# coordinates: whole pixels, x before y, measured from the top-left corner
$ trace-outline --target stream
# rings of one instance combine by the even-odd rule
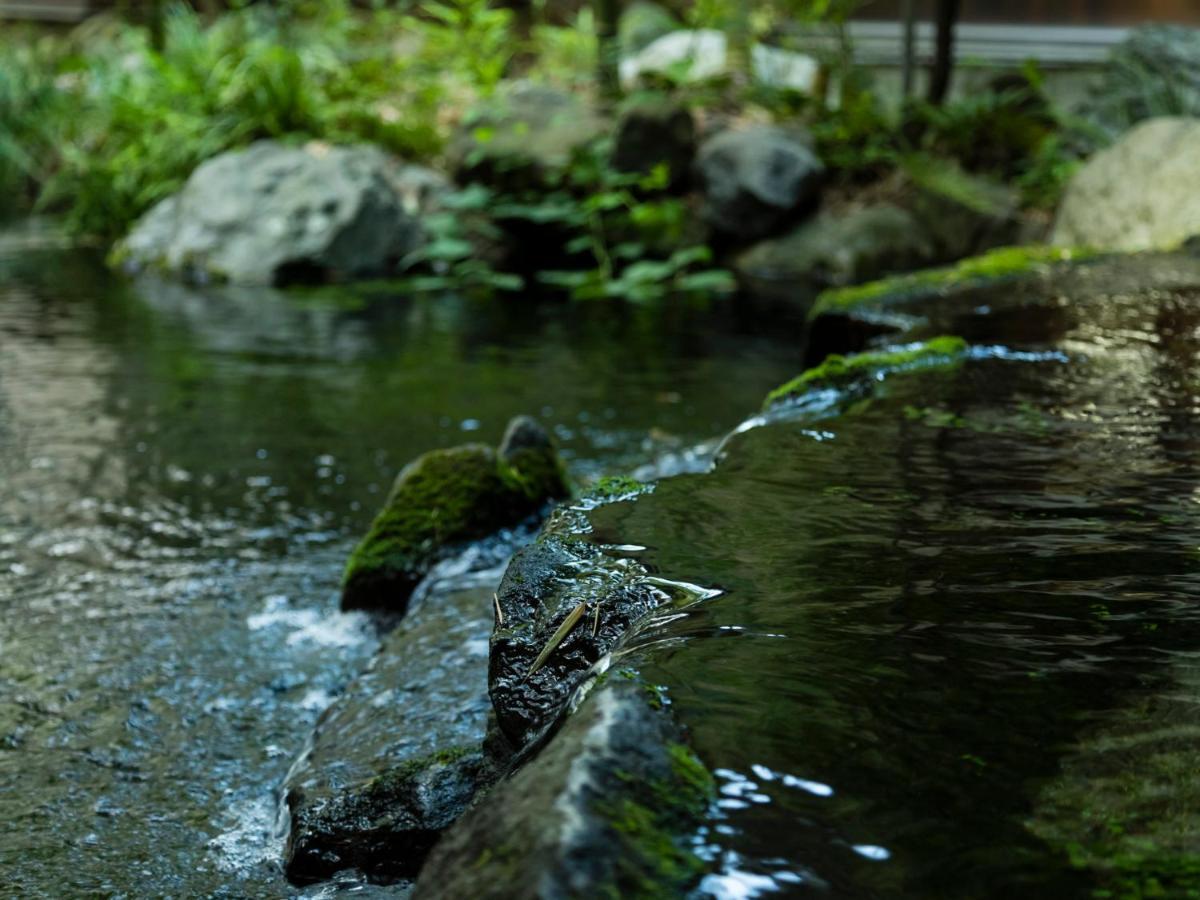
[[[1180,287],[1170,286],[1170,262],[1103,263],[1064,288],[996,286],[929,305],[972,344],[953,364],[872,377],[864,390],[815,390],[756,418],[762,396],[802,368],[798,313],[735,302],[626,304],[397,296],[380,287],[293,293],[122,281],[91,254],[59,247],[32,225],[0,238],[0,823],[0,864],[13,897],[263,897],[392,894],[355,881],[295,889],[281,877],[278,788],[320,713],[364,667],[380,642],[369,619],[336,610],[340,568],[402,464],[422,451],[477,439],[494,445],[510,415],[529,411],[546,423],[577,480],[654,464],[678,474],[633,497],[577,507],[587,564],[554,576],[567,592],[601,572],[672,588],[680,598],[633,622],[613,656],[635,658],[717,784],[717,797],[693,847],[706,864],[701,897],[808,896],[845,898],[1182,897],[1195,881],[1200,724],[1199,469],[1200,264],[1181,261]],[[450,659],[487,653],[433,617]],[[687,449],[726,433],[710,472]],[[910,338],[923,320],[905,306]]]
[[[95,254],[64,249],[34,223],[0,235],[0,823],[1,894],[18,897],[285,896],[299,893],[282,879],[275,793],[322,709],[362,669],[378,643],[368,619],[336,611],[342,564],[403,463],[425,450],[476,439],[495,444],[512,414],[532,412],[553,431],[575,477],[625,470],[716,436],[740,419],[750,398],[796,371],[798,347],[779,336],[779,317],[755,317],[734,306],[589,305],[320,291],[301,294],[128,282],[109,273]]]

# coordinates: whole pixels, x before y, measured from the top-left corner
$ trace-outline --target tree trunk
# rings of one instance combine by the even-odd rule
[[[936,8],[936,53],[930,79],[928,94],[929,103],[940,105],[947,95],[954,66],[954,31],[961,7],[961,0],[938,0]]]
[[[594,6],[598,51],[598,61],[597,77],[599,90],[602,98],[607,101],[614,102],[620,98],[619,61],[620,53],[618,36],[621,7],[621,0],[595,0]]]
[[[906,100],[912,95],[912,87],[915,56],[915,17],[914,0],[902,0],[901,9],[901,14],[903,29],[902,82],[902,95]]]

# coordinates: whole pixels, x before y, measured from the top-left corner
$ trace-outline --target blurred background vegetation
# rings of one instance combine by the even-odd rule
[[[409,160],[436,162],[462,113],[504,79],[518,75],[586,92],[597,91],[597,17],[613,4],[563,4],[537,0],[507,8],[484,0],[425,0],[419,3],[365,7],[342,0],[287,0],[200,11],[178,2],[141,8],[139,14],[105,13],[67,31],[6,24],[0,37],[0,198],[7,209],[61,212],[75,233],[106,238],[121,234],[135,218],[178,187],[199,161],[262,137],[374,142]],[[855,7],[854,0],[766,0],[749,4],[724,0],[696,0],[673,8],[688,26],[720,29],[730,36],[730,56],[749,41],[819,26],[840,37],[825,57],[823,91],[815,97],[757,88],[731,78],[700,86],[668,85],[694,105],[807,124],[835,178],[857,183],[877,179],[918,151],[954,156],[968,170],[991,172],[1019,182],[1029,205],[1051,206],[1075,162],[1092,144],[1045,101],[1033,66],[997,90],[943,105],[910,99],[901,109],[885,109],[864,70],[857,70],[842,26]]]

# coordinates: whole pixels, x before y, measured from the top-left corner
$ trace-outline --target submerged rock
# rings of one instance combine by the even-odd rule
[[[670,183],[676,185],[686,180],[696,149],[695,123],[687,107],[662,95],[648,95],[632,98],[622,110],[615,131],[611,162],[618,171],[645,174],[660,165],[666,166]]]
[[[742,287],[756,295],[781,298],[812,297],[823,288],[853,284],[889,274],[916,269],[935,260],[933,240],[911,213],[891,203],[881,203],[842,213],[822,213],[781,236],[767,239],[747,249],[736,257],[733,268]]]
[[[1070,181],[1056,216],[1052,241],[1061,246],[1084,246],[1112,250],[1167,249],[1200,232],[1200,151],[1200,118],[1157,118],[1142,123],[1122,137],[1116,144],[1092,157]]]
[[[1195,699],[1200,688],[1200,667],[1191,655],[1182,654],[1170,663],[1171,680],[1152,693],[1131,696],[1126,703],[1100,717],[1100,723],[1070,749],[1057,776],[1042,787],[1027,826],[1033,833],[1070,856],[1073,865],[1097,871],[1109,895],[1140,897],[1190,897],[1200,889],[1200,717]]]
[[[533,419],[522,416],[511,421],[499,450],[477,444],[432,451],[411,462],[398,475],[384,507],[350,557],[343,579],[342,609],[368,608],[398,613],[405,611],[411,591],[435,562],[456,544],[484,537],[501,528],[511,526],[538,512],[548,501],[568,494],[563,468],[549,436]]]
[[[653,691],[635,677],[613,672],[591,691],[534,759],[499,785],[445,834],[418,878],[415,898],[467,897],[476,898],[651,897],[683,896],[710,866],[695,851],[691,840],[716,794],[711,775],[682,741],[682,734]]]
[[[580,97],[554,88],[521,81],[504,83],[487,102],[469,114],[449,145],[448,154],[453,169],[460,180],[500,184],[511,189],[534,188],[565,168],[575,154],[606,132],[606,121]]]
[[[181,190],[150,209],[116,250],[113,258],[131,267],[156,269],[203,281],[218,280],[247,284],[275,284],[299,281],[329,281],[384,274],[422,242],[418,215],[423,194],[411,195],[416,176],[406,176],[398,162],[371,146],[335,146],[313,143],[300,147],[262,140],[245,149],[223,153],[197,167]]]
[[[291,880],[304,884],[352,867],[375,879],[414,877],[441,831],[458,818],[490,775],[482,750],[490,705],[487,693],[487,638],[493,623],[493,592],[500,573],[493,565],[474,575],[456,575],[447,586],[434,584],[388,637],[369,668],[321,715],[309,748],[288,775],[283,788],[291,822],[285,855],[285,871]],[[502,560],[511,550],[512,540],[495,542]]]
[[[804,140],[804,136],[775,126],[760,125],[742,129],[724,131],[704,142],[697,157],[696,172],[704,193],[704,217],[714,229],[743,241],[766,235],[789,215],[816,198],[824,173],[824,166]]]

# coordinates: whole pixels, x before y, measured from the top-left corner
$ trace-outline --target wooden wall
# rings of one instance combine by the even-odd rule
[[[980,23],[1062,25],[1127,26],[1153,21],[1200,25],[1200,0],[963,0],[961,21]],[[900,0],[865,0],[857,16],[862,19],[898,19],[901,6]],[[933,0],[916,0],[915,5],[920,17],[927,20],[932,18]]]

